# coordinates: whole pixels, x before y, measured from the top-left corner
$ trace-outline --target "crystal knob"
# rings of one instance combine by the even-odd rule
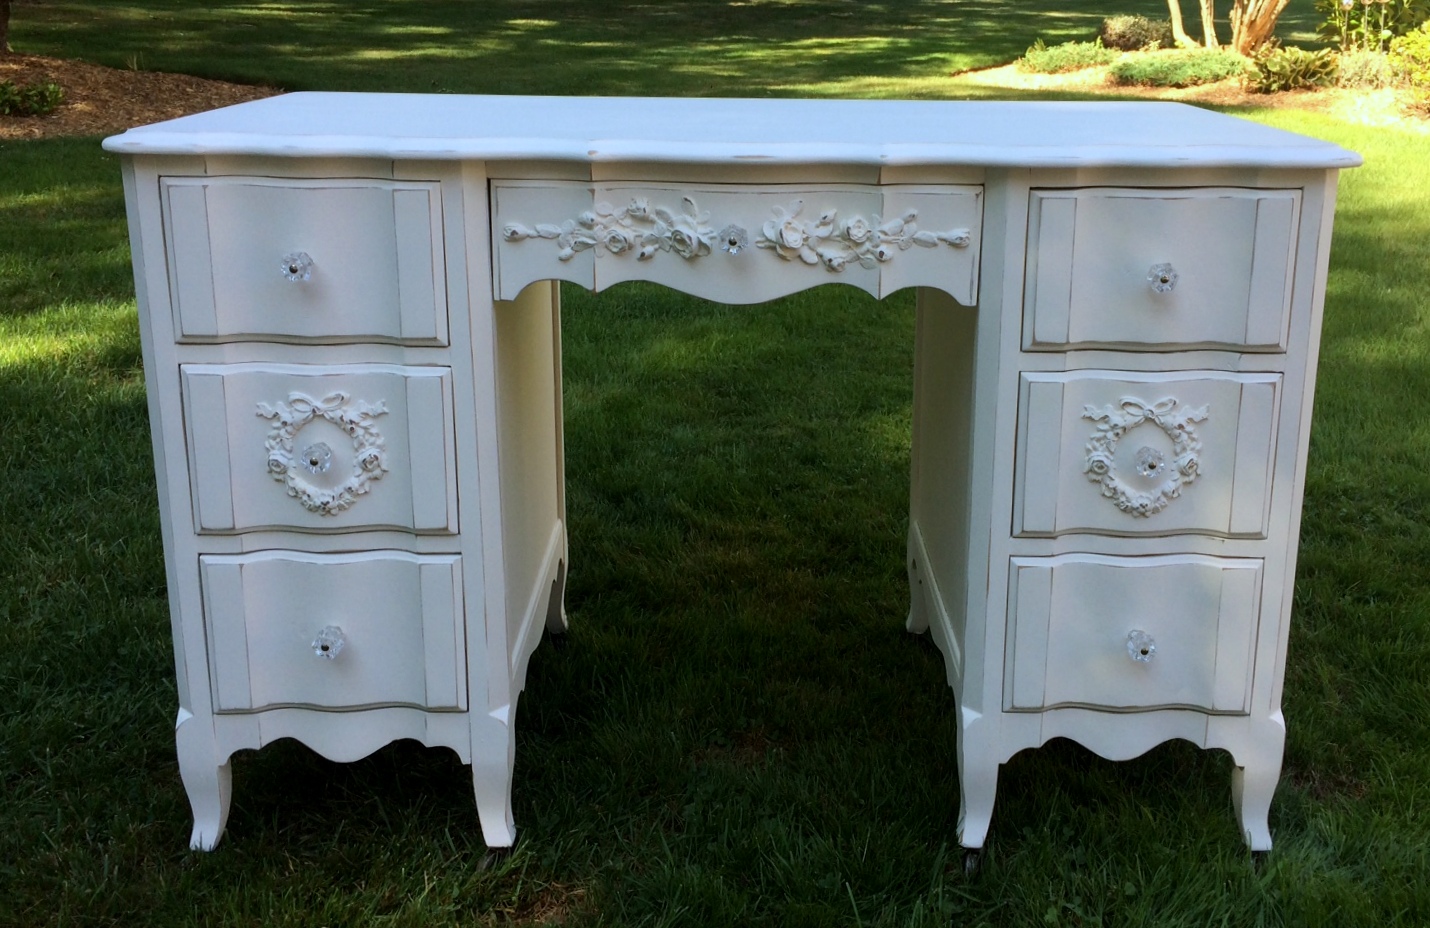
[[[305,469],[316,475],[324,473],[331,469],[333,453],[330,447],[324,442],[317,442],[303,450],[300,456],[300,460]]]
[[[336,659],[345,646],[346,639],[343,630],[339,627],[330,625],[321,629],[313,640],[311,646],[315,655],[323,659],[332,660]]]
[[[1173,290],[1179,277],[1178,273],[1170,263],[1161,263],[1152,266],[1149,270],[1147,278],[1153,290],[1158,293],[1166,293]]]
[[[1152,636],[1141,630],[1133,630],[1128,633],[1126,646],[1130,659],[1140,663],[1150,663],[1156,652],[1156,643]]]
[[[1154,478],[1160,476],[1165,470],[1165,455],[1159,450],[1144,446],[1137,451],[1135,458],[1135,466],[1138,473],[1145,477]]]
[[[310,280],[314,263],[312,259],[307,253],[299,251],[284,255],[280,264],[280,269],[287,280],[297,283]]]

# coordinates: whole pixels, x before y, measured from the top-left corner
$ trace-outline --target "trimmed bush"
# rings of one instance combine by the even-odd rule
[[[17,85],[9,81],[0,81],[0,115],[11,116],[39,116],[48,114],[58,107],[64,100],[64,91],[59,85],[52,82],[37,84]]]
[[[1393,71],[1408,84],[1412,94],[1411,107],[1421,113],[1430,116],[1430,21],[1418,29],[1396,38],[1390,43],[1389,63]]]
[[[1017,63],[1020,70],[1039,73],[1064,73],[1109,64],[1119,56],[1116,51],[1104,47],[1098,39],[1088,43],[1070,42],[1048,47],[1039,38]]]
[[[1101,25],[1099,38],[1105,47],[1125,51],[1134,51],[1152,48],[1171,48],[1174,44],[1173,30],[1170,21],[1160,21],[1137,15],[1119,15],[1104,19]]]
[[[1335,82],[1338,66],[1336,55],[1326,48],[1315,52],[1288,46],[1275,49],[1256,58],[1251,65],[1247,77],[1247,88],[1260,93],[1274,93],[1295,90],[1327,87]]]
[[[1339,57],[1337,84],[1343,87],[1373,89],[1378,89],[1393,86],[1397,79],[1391,67],[1388,56],[1384,52],[1370,51],[1343,52]]]
[[[1246,59],[1232,51],[1219,49],[1201,49],[1163,52],[1129,57],[1114,64],[1108,73],[1116,84],[1167,87],[1185,87],[1210,83],[1245,74],[1248,64]]]

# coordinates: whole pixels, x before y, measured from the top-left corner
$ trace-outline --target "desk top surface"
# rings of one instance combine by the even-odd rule
[[[960,165],[1070,168],[1093,167],[1251,167],[1340,168],[1359,166],[1361,157],[1336,145],[1183,104],[1159,102],[973,102],[860,100],[541,97],[331,93],[292,93],[137,128],[104,141],[106,150],[127,154],[212,155],[233,154],[320,157],[748,164]]]

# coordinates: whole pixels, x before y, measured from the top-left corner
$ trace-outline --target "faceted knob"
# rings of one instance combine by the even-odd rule
[[[345,646],[346,639],[343,630],[339,627],[330,625],[325,627],[318,632],[311,645],[315,656],[329,660],[336,659]]]
[[[1128,633],[1126,646],[1130,659],[1140,663],[1150,663],[1156,652],[1156,643],[1152,636],[1141,630],[1133,630]]]
[[[299,251],[284,255],[280,264],[280,269],[287,280],[297,283],[310,280],[314,263],[312,259],[307,253]]]
[[[1178,273],[1170,263],[1160,263],[1152,266],[1149,270],[1147,278],[1153,290],[1158,293],[1166,293],[1173,290],[1179,277]]]
[[[302,465],[311,473],[317,475],[327,472],[331,468],[333,454],[331,448],[324,442],[317,442],[304,449],[299,456]]]

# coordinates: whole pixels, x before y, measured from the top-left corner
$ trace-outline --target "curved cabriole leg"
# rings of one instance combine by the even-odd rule
[[[474,726],[472,774],[476,805],[485,843],[492,849],[510,848],[514,844],[516,833],[511,802],[511,792],[515,750],[514,728],[509,722],[510,706],[505,706],[481,718],[481,725]]]
[[[1251,765],[1234,768],[1232,782],[1234,806],[1248,847],[1253,852],[1270,851],[1272,844],[1269,828],[1269,810],[1279,778],[1279,764],[1268,767],[1264,765]]]
[[[1235,765],[1232,781],[1233,804],[1247,845],[1252,852],[1262,852],[1271,850],[1272,841],[1269,829],[1269,811],[1279,779],[1284,750],[1285,728],[1278,712],[1264,724],[1257,724],[1250,745],[1232,751]]]
[[[232,789],[230,764],[227,757],[220,758],[211,725],[203,724],[186,710],[180,709],[176,727],[176,744],[181,777],[195,819],[190,841],[190,849],[208,851],[215,848],[223,834],[230,809]]]
[[[960,808],[958,824],[958,837],[960,845],[968,849],[981,849],[986,840],[996,796],[999,763],[992,751],[980,750],[976,738],[971,745],[967,726],[959,733],[958,760],[960,787]]]
[[[554,634],[562,634],[568,630],[569,625],[564,606],[564,595],[566,583],[566,563],[563,559],[558,566],[556,578],[553,583],[548,603],[545,627],[547,631]]]

